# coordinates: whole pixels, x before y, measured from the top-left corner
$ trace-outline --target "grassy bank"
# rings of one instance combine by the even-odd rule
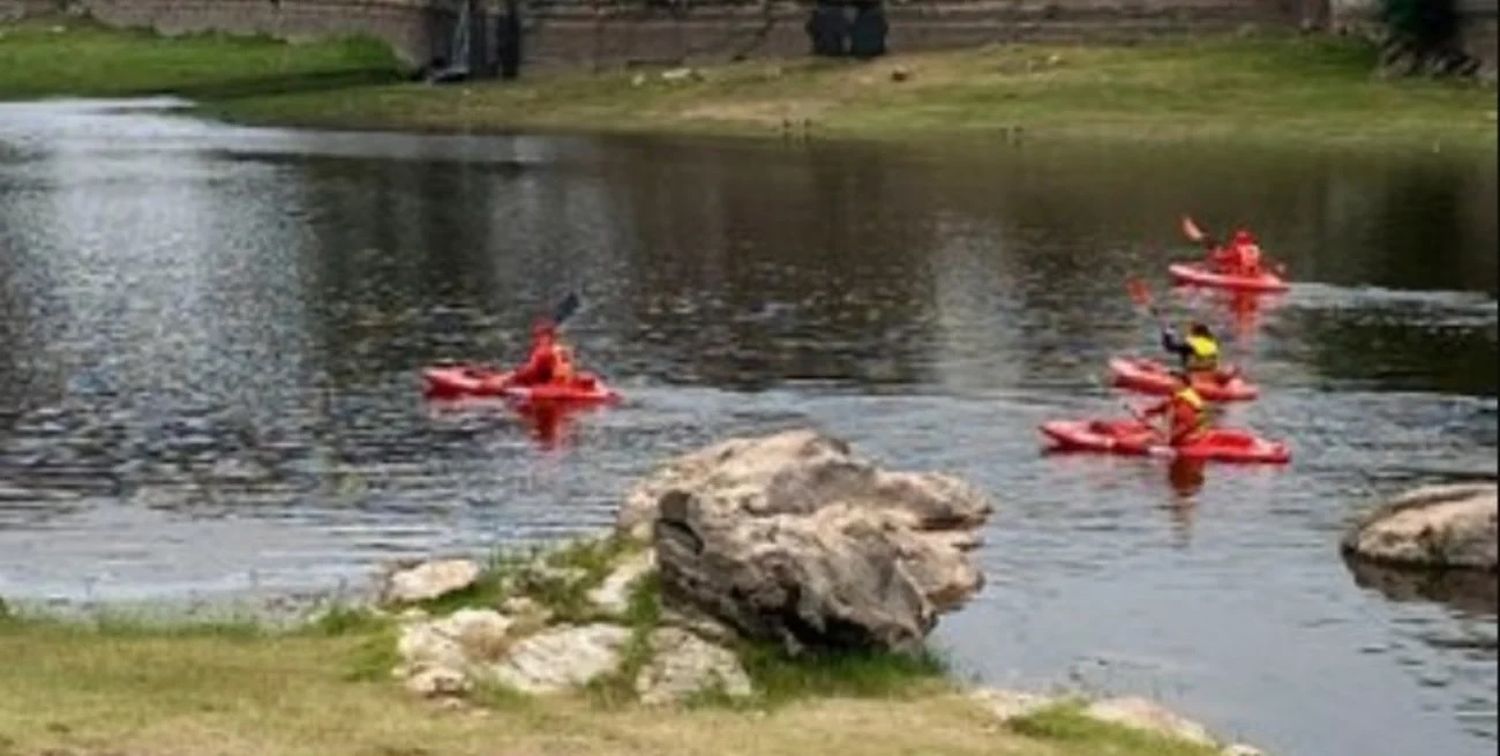
[[[242,121],[313,126],[427,130],[649,132],[801,137],[918,140],[1015,137],[1032,139],[1184,140],[1389,148],[1493,149],[1496,143],[1495,87],[1428,80],[1385,81],[1374,78],[1375,52],[1352,40],[1277,34],[1096,48],[1019,45],[958,52],[894,56],[866,64],[805,60],[748,62],[704,69],[701,78],[667,82],[658,71],[536,74],[514,83],[491,82],[439,87],[400,83],[390,57],[368,44],[348,42],[293,46],[218,38],[164,39],[83,27],[59,35],[35,24],[9,29],[0,49],[0,98],[25,98],[57,93],[113,95],[165,90],[198,98],[210,111]],[[54,53],[61,36],[68,37],[69,55]]]
[[[496,754],[651,754],[674,753],[779,754],[838,753],[883,754],[1014,754],[1021,756],[1096,754],[1193,756],[1207,751],[1119,728],[1085,721],[1065,710],[1047,711],[1002,728],[962,696],[941,685],[845,688],[837,695],[822,688],[828,675],[806,675],[795,704],[737,708],[706,706],[660,712],[629,706],[601,706],[587,698],[524,700],[510,697],[489,701],[488,706],[446,709],[412,698],[386,675],[391,627],[352,615],[298,632],[273,633],[248,626],[151,627],[118,622],[95,626],[34,619],[0,621],[0,755],[135,756],[139,754],[357,754],[361,755]]]

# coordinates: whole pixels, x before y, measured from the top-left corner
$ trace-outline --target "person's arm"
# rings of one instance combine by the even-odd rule
[[[1163,328],[1161,334],[1161,341],[1163,349],[1168,352],[1184,358],[1189,357],[1192,353],[1192,349],[1184,339],[1171,328]]]

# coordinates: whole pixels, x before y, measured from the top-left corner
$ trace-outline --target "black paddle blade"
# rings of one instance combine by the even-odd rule
[[[576,292],[571,292],[555,307],[552,319],[554,324],[560,324],[577,312],[582,302]]]

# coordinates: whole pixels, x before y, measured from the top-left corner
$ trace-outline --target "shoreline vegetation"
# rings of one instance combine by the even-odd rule
[[[393,676],[399,637],[414,612],[433,616],[494,603],[521,561],[496,557],[468,590],[423,602],[401,613],[373,606],[334,606],[293,625],[276,627],[252,620],[190,621],[102,613],[90,619],[67,619],[0,608],[0,657],[7,660],[0,678],[0,753],[5,756],[200,753],[247,755],[571,753],[584,754],[720,753],[789,756],[812,753],[1058,756],[1205,756],[1219,749],[1088,716],[1084,699],[1058,698],[1005,719],[957,682],[936,655],[871,654],[791,659],[768,647],[741,649],[755,693],[748,700],[709,696],[665,708],[637,704],[622,681],[610,677],[573,694],[532,697],[499,687],[478,688],[462,698],[415,698]],[[580,541],[541,555],[555,569],[577,569],[603,579],[607,541]],[[648,633],[661,622],[654,588],[648,584],[633,593],[628,618],[637,633]],[[579,592],[570,590],[531,594],[557,612],[578,612]]]
[[[248,124],[438,132],[509,132],[614,133],[931,142],[1073,140],[1409,150],[1492,151],[1496,148],[1496,88],[1490,84],[1418,78],[1388,80],[1378,77],[1376,48],[1354,39],[1272,32],[1115,46],[1007,45],[960,51],[896,55],[864,63],[802,59],[752,61],[694,69],[635,69],[596,73],[535,71],[514,82],[487,81],[434,86],[409,81],[394,55],[378,42],[353,39],[294,44],[206,34],[169,38],[134,30],[111,30],[84,20],[49,20],[0,25],[0,101],[63,96],[118,97],[170,94],[188,98],[209,115]]]

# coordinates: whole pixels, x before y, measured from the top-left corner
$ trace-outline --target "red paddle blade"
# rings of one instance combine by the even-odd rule
[[[1206,239],[1206,235],[1189,216],[1184,215],[1181,220],[1181,228],[1186,237],[1192,241],[1201,243]]]

